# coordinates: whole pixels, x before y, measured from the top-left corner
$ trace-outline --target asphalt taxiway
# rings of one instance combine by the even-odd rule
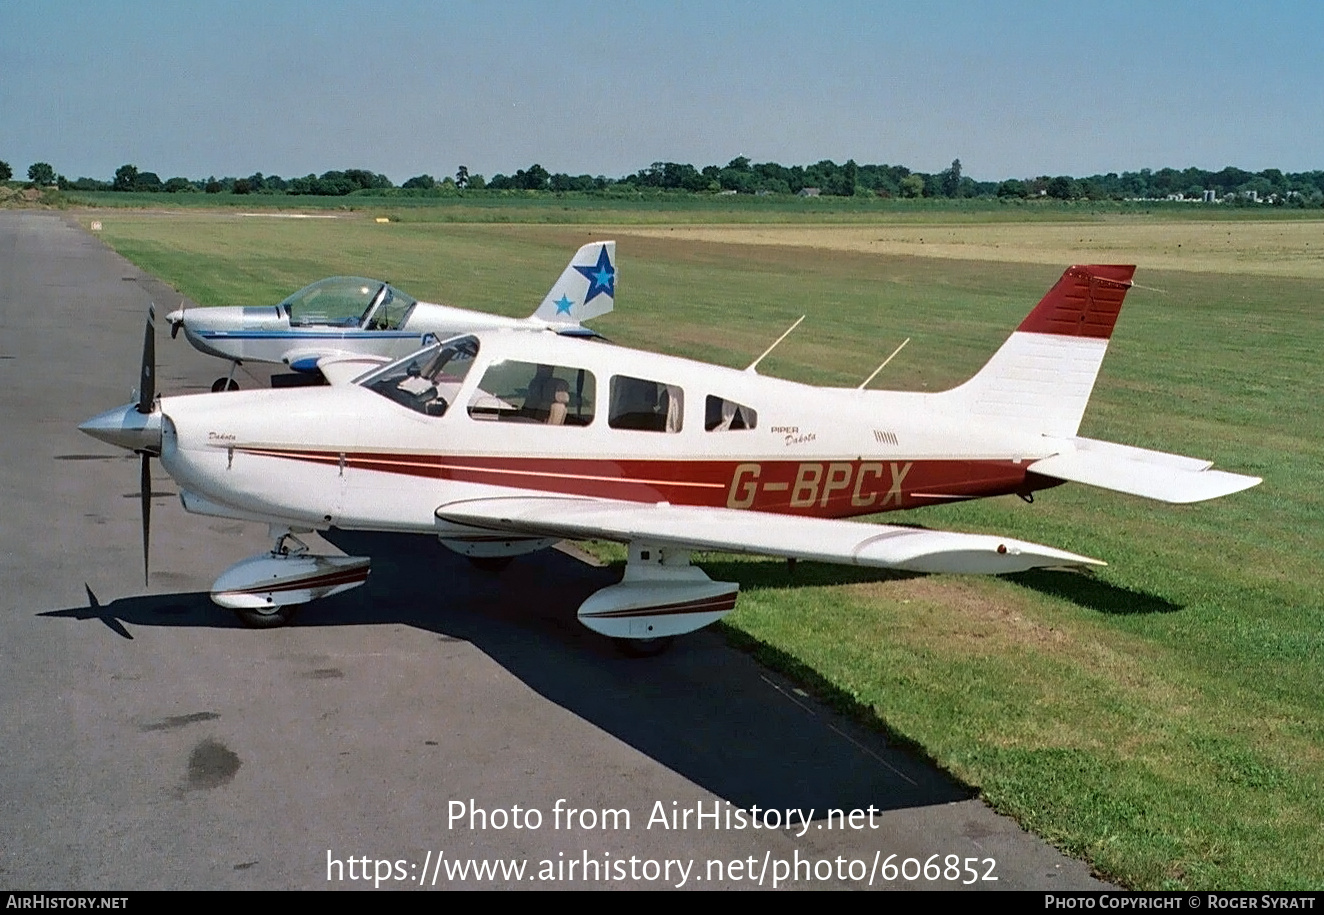
[[[1099,887],[1085,868],[989,810],[968,789],[874,733],[842,719],[708,630],[682,639],[661,658],[630,660],[574,621],[575,606],[613,576],[556,550],[518,559],[499,577],[479,572],[426,537],[332,532],[326,538],[347,552],[373,556],[373,574],[363,588],[308,607],[289,629],[249,631],[207,598],[210,582],[229,564],[270,547],[264,527],[185,514],[173,483],[154,462],[151,579],[143,585],[137,460],[78,433],[78,422],[131,399],[148,302],[161,314],[180,305],[180,295],[115,254],[66,215],[36,211],[0,211],[0,619],[0,887],[52,890],[366,887],[387,871],[382,887],[489,887],[669,887],[682,883],[680,864],[662,873],[661,861],[692,862],[683,885],[696,888],[771,886],[780,861],[795,869],[781,885],[829,888],[878,886],[1060,890]],[[206,391],[223,366],[159,332],[159,391]],[[695,821],[694,810],[726,816],[754,809],[813,812],[811,822],[736,828],[729,819]],[[457,879],[446,870],[469,862],[506,862],[504,875]],[[830,809],[858,813],[855,821],[824,819]],[[581,812],[570,826],[553,818],[571,808]],[[891,855],[897,878],[877,867]],[[671,816],[690,810],[689,829]]]

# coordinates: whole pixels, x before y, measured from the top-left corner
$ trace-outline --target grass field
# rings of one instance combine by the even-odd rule
[[[616,341],[742,367],[801,313],[810,317],[760,370],[813,383],[857,385],[902,338],[914,338],[873,386],[938,390],[971,375],[1070,262],[1137,262],[1140,266],[1081,432],[1090,436],[1213,459],[1220,468],[1262,475],[1261,487],[1213,503],[1176,507],[1072,485],[1041,493],[1033,507],[1011,497],[886,516],[936,527],[1002,533],[1103,558],[1112,563],[1094,579],[1043,573],[995,579],[889,575],[801,563],[791,579],[784,563],[744,557],[704,557],[710,575],[742,582],[742,598],[728,625],[733,637],[842,706],[916,746],[1028,827],[1127,887],[1324,889],[1324,495],[1321,263],[1324,224],[1317,220],[1245,220],[1112,214],[1069,226],[1056,219],[1021,223],[938,212],[865,226],[654,225],[652,216],[567,224],[488,224],[419,218],[379,225],[366,212],[325,220],[291,220],[184,211],[161,214],[101,211],[102,236],[128,257],[203,304],[266,304],[325,274],[358,273],[387,278],[418,297],[517,316],[530,313],[575,247],[595,238],[618,238],[618,310],[594,324]]]

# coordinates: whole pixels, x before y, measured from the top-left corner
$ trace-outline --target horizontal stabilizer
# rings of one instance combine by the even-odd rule
[[[644,542],[690,550],[746,553],[929,573],[1005,574],[1036,568],[1082,568],[1106,564],[1099,560],[1009,538],[714,508],[548,496],[514,496],[457,501],[439,506],[436,517],[452,523],[524,535],[576,539],[604,539],[622,542]]]
[[[1046,477],[1085,484],[1171,503],[1191,503],[1220,497],[1247,489],[1261,482],[1261,478],[1208,469],[1212,463],[1203,460],[1083,438],[1074,438],[1064,443],[1064,449],[1059,453],[1029,465],[1028,470]]]

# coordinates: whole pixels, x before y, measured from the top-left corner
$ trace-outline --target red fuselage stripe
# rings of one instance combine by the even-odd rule
[[[364,567],[338,570],[309,577],[242,588],[229,589],[219,593],[230,594],[249,594],[272,593],[334,586],[354,581],[365,581],[369,573],[369,567]]]
[[[672,460],[462,456],[412,453],[347,452],[237,446],[237,452],[373,472],[509,487],[552,494],[605,498],[626,501],[729,508],[818,517],[846,517],[872,514],[949,500],[1028,492],[1053,485],[1057,482],[1026,473],[1024,462],[992,459],[848,460]]]
[[[607,618],[624,618],[717,612],[727,612],[734,608],[738,596],[733,593],[707,599],[671,604],[632,608],[587,614],[580,614],[586,618],[602,619]]]

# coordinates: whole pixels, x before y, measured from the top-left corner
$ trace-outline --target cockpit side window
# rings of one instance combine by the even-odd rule
[[[525,423],[559,426],[588,426],[593,420],[597,385],[591,372],[576,367],[502,360],[489,366],[468,404],[469,415],[476,420]]]
[[[757,414],[754,409],[720,397],[707,395],[705,405],[705,430],[710,431],[738,431],[756,429]]]
[[[389,331],[396,330],[402,325],[409,312],[416,303],[415,299],[389,285],[384,285],[380,294],[380,300],[375,307],[369,306],[370,312],[365,316],[363,326],[365,330]]]
[[[357,383],[423,415],[438,417],[443,415],[454,400],[470,369],[478,352],[478,340],[473,337],[463,337],[436,344],[381,369]]]
[[[681,432],[683,421],[683,390],[677,385],[625,376],[614,376],[611,380],[611,393],[608,423],[611,428],[638,431]]]

